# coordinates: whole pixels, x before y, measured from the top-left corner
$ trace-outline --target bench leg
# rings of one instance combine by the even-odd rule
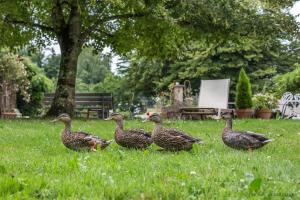
[[[89,119],[90,111],[89,109],[87,112],[87,119]]]

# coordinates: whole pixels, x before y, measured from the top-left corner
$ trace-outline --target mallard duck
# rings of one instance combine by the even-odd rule
[[[117,113],[112,113],[110,117],[105,120],[114,120],[117,124],[115,132],[115,140],[117,144],[123,147],[129,148],[142,149],[146,148],[152,144],[152,141],[150,133],[146,133],[143,129],[132,129],[124,130],[123,125],[123,117],[121,114]]]
[[[100,145],[101,149],[103,149],[107,147],[113,141],[109,141],[101,139],[97,136],[92,135],[84,132],[71,132],[71,119],[69,115],[67,114],[62,114],[52,121],[53,122],[60,121],[64,123],[65,127],[62,133],[61,138],[62,141],[65,146],[70,149],[78,151],[82,150],[95,151],[97,150],[97,146]]]
[[[221,116],[226,120],[226,126],[223,131],[222,135],[222,139],[225,144],[230,147],[235,149],[244,150],[251,150],[261,148],[272,140],[265,137],[264,135],[251,132],[241,132],[233,131],[232,128],[232,113],[225,113]]]
[[[155,123],[155,126],[152,132],[152,138],[154,143],[159,146],[163,148],[162,150],[173,151],[187,150],[191,150],[193,146],[194,143],[202,143],[202,141],[201,140],[190,136],[185,133],[175,129],[169,128],[164,128],[162,125],[162,121],[161,116],[156,113],[151,114],[148,119],[149,120]]]

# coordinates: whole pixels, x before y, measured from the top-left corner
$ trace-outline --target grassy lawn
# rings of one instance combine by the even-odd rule
[[[129,150],[119,147],[115,142],[107,149],[93,153],[84,152],[80,153],[66,149],[60,141],[60,134],[64,125],[59,123],[55,124],[40,120],[28,120],[18,121],[0,120],[0,199],[164,199],[283,199],[300,199],[300,122],[288,120],[274,121],[252,120],[234,121],[234,127],[238,130],[249,130],[263,133],[276,140],[261,149],[251,153],[238,151],[228,148],[222,143],[220,135],[224,125],[224,121],[174,121],[166,122],[164,126],[175,127],[181,129],[204,140],[205,144],[200,146],[196,145],[192,151],[188,152],[172,153],[155,151],[158,147],[153,145],[146,151]],[[82,130],[96,134],[108,139],[113,138],[115,123],[97,120],[87,121],[75,120],[73,124],[73,130]],[[142,127],[148,130],[152,129],[153,123],[144,124],[138,121],[126,121],[125,127]]]

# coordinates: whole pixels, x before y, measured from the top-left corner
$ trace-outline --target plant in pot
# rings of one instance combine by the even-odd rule
[[[252,101],[253,99],[253,103],[256,110],[256,114],[257,118],[266,119],[270,119],[272,115],[272,109],[276,108],[276,107],[278,103],[277,97],[276,99],[275,96],[269,93],[259,93],[255,95],[254,94]]]
[[[252,108],[253,103],[252,102],[252,97],[251,84],[249,79],[244,69],[242,68],[240,71],[236,90],[236,97],[235,101],[237,110],[236,111],[237,117],[240,118],[249,118],[253,116],[254,111]]]

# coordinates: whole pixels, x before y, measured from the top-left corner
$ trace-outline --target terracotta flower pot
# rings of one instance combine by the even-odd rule
[[[237,109],[236,112],[238,118],[242,119],[247,118],[251,118],[253,116],[254,112],[254,110],[252,109]]]
[[[272,115],[272,110],[264,108],[262,109],[260,109],[256,111],[256,114],[257,118],[266,119],[270,119]]]

